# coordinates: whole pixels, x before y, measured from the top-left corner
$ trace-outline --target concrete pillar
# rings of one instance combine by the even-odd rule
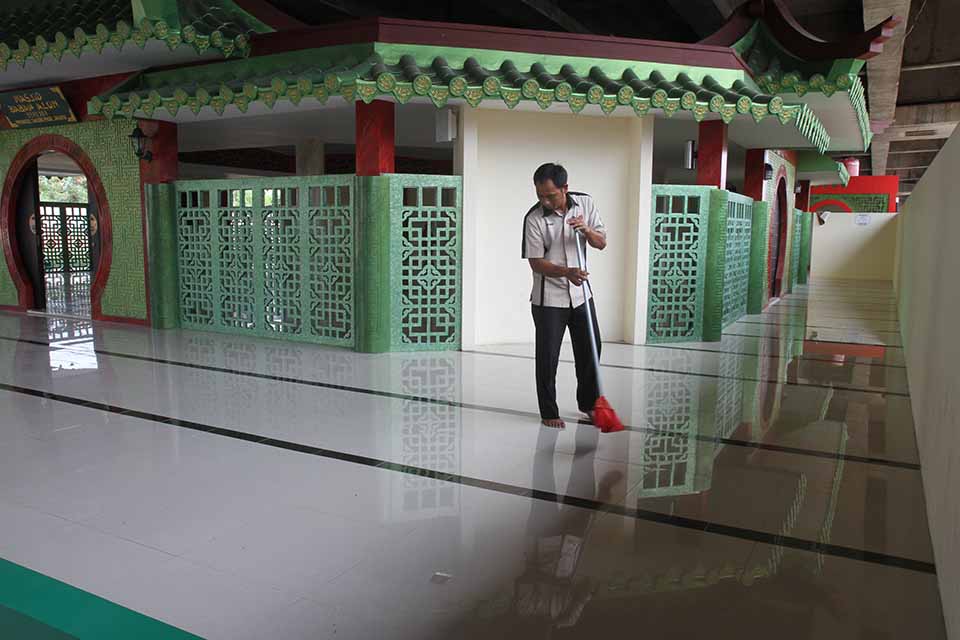
[[[321,175],[325,174],[325,145],[321,140],[314,138],[306,138],[297,143],[296,148],[296,172],[298,176],[311,175]]]
[[[727,140],[727,125],[721,120],[707,120],[699,123],[697,162],[697,184],[726,190],[728,145]]]
[[[368,104],[361,101],[356,101],[356,176],[376,176],[395,172],[395,105],[391,102],[375,100]]]
[[[479,263],[479,234],[480,206],[479,197],[482,187],[479,176],[477,112],[471,108],[461,108],[458,119],[458,132],[454,153],[454,174],[463,176],[462,199],[462,296],[461,335],[462,349],[467,350],[473,349],[477,346],[478,334],[477,317],[479,306],[479,278],[481,277]]]
[[[627,279],[625,283],[624,320],[624,340],[632,344],[646,343],[649,283],[651,209],[653,168],[654,122],[652,114],[641,118],[631,119],[629,127],[630,159],[628,170],[628,199],[635,214],[629,218],[627,257]]]

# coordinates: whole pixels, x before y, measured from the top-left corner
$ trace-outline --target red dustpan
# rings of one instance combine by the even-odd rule
[[[600,429],[602,433],[611,433],[625,430],[624,426],[614,410],[603,394],[599,366],[599,358],[594,330],[593,320],[586,282],[581,286],[583,287],[590,343],[599,395],[595,403],[593,411],[593,424]],[[584,269],[585,259],[579,242],[580,234],[578,234],[576,243],[579,268]]]

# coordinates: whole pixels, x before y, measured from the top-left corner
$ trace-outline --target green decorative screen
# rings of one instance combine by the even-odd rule
[[[347,346],[354,345],[354,177],[346,175],[287,178],[207,181],[182,181],[177,183],[177,234],[181,325],[185,328],[213,330]]]
[[[798,281],[800,261],[802,233],[803,226],[802,222],[803,218],[803,212],[795,209],[793,219],[793,227],[791,253],[790,276],[790,287],[792,291],[796,286]]]
[[[391,228],[391,264],[394,277],[391,295],[394,317],[391,340],[393,349],[401,350],[458,349],[460,344],[461,266],[462,237],[461,224],[461,177],[395,174],[390,176]]]
[[[746,314],[749,279],[753,200],[731,192],[728,196],[726,231],[726,245],[723,290],[723,311],[722,326],[726,327]]]
[[[660,343],[699,340],[702,336],[707,223],[710,187],[654,185],[653,190],[653,211],[651,231],[647,342]]]

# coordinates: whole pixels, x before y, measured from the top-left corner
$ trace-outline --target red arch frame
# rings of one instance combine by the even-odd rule
[[[7,173],[0,199],[0,240],[6,264],[18,293],[18,305],[13,309],[24,312],[34,305],[34,290],[28,279],[16,239],[15,223],[16,203],[26,166],[44,151],[55,151],[67,155],[83,170],[88,182],[88,187],[97,204],[101,249],[95,277],[91,285],[91,297],[92,319],[97,320],[107,319],[102,314],[101,301],[112,264],[112,218],[104,186],[92,162],[79,145],[62,136],[51,134],[42,134],[30,140],[21,148],[13,159]]]
[[[767,272],[768,280],[765,284],[767,292],[767,302],[775,297],[776,281],[782,278],[781,271],[783,267],[781,255],[785,257],[786,228],[789,224],[788,204],[789,200],[789,186],[787,182],[787,171],[785,166],[781,165],[773,181],[774,186],[772,200],[769,204],[769,214],[771,218],[777,210],[779,188],[782,182],[785,188],[785,194],[783,209],[780,213],[785,220],[780,220],[778,256],[778,273],[770,275],[774,257],[770,250],[773,244],[773,230],[772,219],[769,224],[768,243]]]

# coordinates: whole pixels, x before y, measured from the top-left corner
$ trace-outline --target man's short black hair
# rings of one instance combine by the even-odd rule
[[[533,177],[534,184],[542,184],[549,180],[557,187],[563,187],[568,185],[568,175],[566,169],[561,165],[553,163],[546,163],[537,168]]]

